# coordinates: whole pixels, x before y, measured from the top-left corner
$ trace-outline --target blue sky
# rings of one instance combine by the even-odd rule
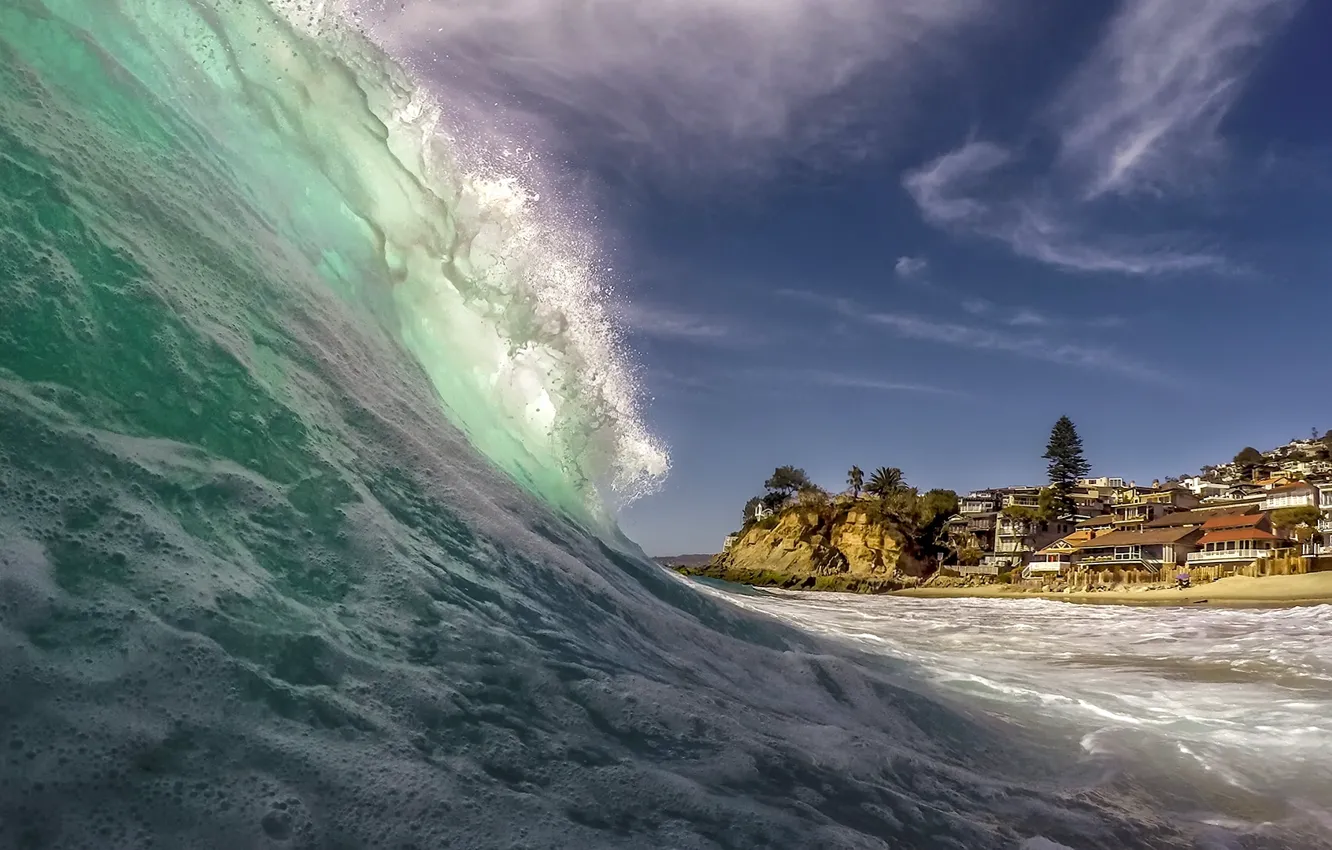
[[[1190,472],[1250,444],[1265,447],[1332,426],[1332,344],[1329,340],[1332,198],[1331,4],[1289,0],[1135,0],[1071,3],[958,0],[679,0],[675,2],[496,0],[481,12],[442,2],[416,14],[448,13],[446,43],[428,50],[436,76],[469,79],[470,92],[504,96],[511,115],[558,157],[565,181],[587,197],[609,247],[626,323],[652,398],[648,417],[672,450],[675,469],[662,490],[623,511],[622,526],[652,554],[714,551],[774,466],[795,463],[828,488],[842,487],[848,466],[898,465],[915,486],[961,489],[1041,481],[1043,442],[1058,415],[1075,419],[1096,472],[1140,479]]]

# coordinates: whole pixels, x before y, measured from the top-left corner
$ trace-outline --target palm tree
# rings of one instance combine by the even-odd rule
[[[880,467],[874,471],[867,486],[866,491],[883,498],[901,489],[905,483],[902,471],[895,467]]]
[[[864,485],[864,473],[858,466],[853,465],[848,472],[848,477],[847,482],[851,489],[854,497],[858,498]]]

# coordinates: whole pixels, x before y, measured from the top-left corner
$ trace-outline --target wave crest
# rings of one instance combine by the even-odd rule
[[[319,210],[316,218],[351,217],[367,241],[358,250],[340,242],[341,262],[334,266],[340,289],[367,298],[428,375],[456,424],[494,461],[541,493],[552,470],[585,494],[631,501],[654,489],[669,471],[669,453],[644,423],[637,370],[607,302],[610,291],[597,243],[573,212],[541,195],[542,162],[531,152],[485,144],[464,144],[450,131],[448,107],[347,22],[345,4],[274,0],[269,18],[233,4],[201,3],[226,24],[212,31],[224,38],[248,106],[316,164],[320,173],[336,186],[343,210]]]

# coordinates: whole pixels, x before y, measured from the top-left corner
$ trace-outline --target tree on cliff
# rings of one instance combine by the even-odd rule
[[[847,482],[852,491],[854,497],[858,498],[864,485],[864,473],[858,466],[853,465],[848,472]]]
[[[1083,452],[1082,442],[1071,419],[1062,415],[1052,429],[1044,457],[1048,462],[1049,479],[1054,493],[1053,502],[1059,517],[1076,514],[1076,506],[1071,494],[1078,480],[1087,476],[1091,468]]]
[[[1266,460],[1265,456],[1258,450],[1252,447],[1245,447],[1234,457],[1233,462],[1239,469],[1242,475],[1247,478],[1252,477],[1253,470],[1257,467],[1263,465]]]
[[[744,512],[742,524],[742,529],[746,528],[750,525],[757,521],[757,509],[760,507],[766,507],[763,497],[756,496],[747,501],[744,507]]]
[[[880,498],[884,498],[903,488],[905,484],[902,470],[895,467],[879,467],[873,473],[867,486],[866,491]]]
[[[946,532],[947,523],[959,510],[959,499],[954,491],[933,488],[918,499],[917,528],[916,536],[919,549],[924,556],[938,560],[948,552],[949,548]]]
[[[772,476],[765,483],[765,489],[771,494],[778,494],[784,499],[788,498],[797,491],[808,488],[812,485],[805,471],[789,465],[777,467]]]

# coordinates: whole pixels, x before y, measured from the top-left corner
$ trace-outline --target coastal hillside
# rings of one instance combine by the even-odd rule
[[[750,523],[706,566],[678,568],[683,573],[760,586],[859,592],[883,592],[917,585],[927,571],[927,553],[922,550],[921,505],[926,500],[916,497],[910,500],[912,512],[896,512],[879,500],[868,499],[827,501],[812,499]],[[937,516],[948,512],[926,508],[925,540],[932,539]]]

